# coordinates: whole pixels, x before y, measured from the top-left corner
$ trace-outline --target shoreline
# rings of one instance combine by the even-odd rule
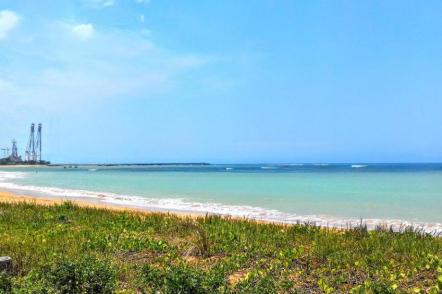
[[[172,197],[166,198],[158,197],[154,195],[147,197],[136,195],[119,194],[110,192],[75,189],[70,189],[48,186],[42,186],[22,185],[14,183],[13,179],[24,177],[29,170],[19,172],[0,170],[0,201],[12,202],[19,201],[31,202],[43,205],[53,205],[62,203],[66,201],[71,201],[82,207],[93,207],[103,209],[127,211],[142,213],[160,213],[194,217],[208,215],[213,215],[236,219],[245,219],[265,223],[271,223],[288,225],[295,224],[307,224],[319,227],[341,229],[350,229],[363,226],[369,230],[384,229],[390,229],[396,232],[400,232],[411,228],[416,231],[423,232],[434,235],[442,236],[442,223],[438,218],[434,221],[414,220],[389,217],[381,218],[363,218],[356,216],[346,216],[322,214],[300,214],[246,204],[231,204],[220,202],[193,201],[189,199]]]
[[[114,211],[122,211],[140,214],[149,214],[156,213],[171,214],[185,218],[196,218],[206,215],[202,213],[192,212],[166,211],[156,211],[145,208],[128,206],[109,203],[104,203],[90,199],[87,200],[74,197],[52,196],[40,196],[20,194],[15,193],[6,190],[0,189],[0,203],[7,203],[14,204],[23,203],[34,204],[44,206],[50,206],[59,205],[69,201],[82,208],[93,208]]]
[[[362,226],[369,230],[375,230],[379,228],[401,232],[410,227],[418,233],[427,233],[436,236],[442,236],[442,223],[414,223],[406,221],[396,220],[370,219],[346,219],[338,225],[332,222],[316,221],[305,216],[300,216],[296,221],[288,220],[258,218],[248,215],[234,215],[223,212],[195,211],[187,211],[175,209],[149,207],[133,205],[125,203],[104,202],[102,199],[77,196],[67,196],[39,194],[29,194],[17,191],[0,188],[0,203],[26,203],[44,206],[50,206],[59,205],[69,201],[82,208],[93,208],[114,211],[122,211],[136,214],[147,215],[157,213],[167,215],[173,215],[182,218],[192,218],[194,219],[208,215],[215,215],[235,220],[247,220],[259,223],[268,224],[287,225],[306,224],[328,229],[343,230],[349,230],[357,227]]]

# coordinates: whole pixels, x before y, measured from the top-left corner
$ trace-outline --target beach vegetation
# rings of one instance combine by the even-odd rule
[[[217,216],[181,217],[170,214],[132,212],[80,207],[69,201],[61,205],[43,206],[30,203],[0,203],[0,255],[13,257],[12,269],[0,272],[0,293],[359,293],[440,293],[442,288],[442,239],[438,236],[427,234],[417,229],[405,228],[399,232],[380,227],[370,231],[364,226],[346,230],[316,227],[310,224],[283,225]]]

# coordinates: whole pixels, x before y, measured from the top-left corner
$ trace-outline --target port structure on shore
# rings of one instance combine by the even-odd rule
[[[42,125],[40,122],[37,127],[37,133],[35,133],[35,125],[33,122],[31,125],[27,148],[25,152],[25,160],[23,160],[21,156],[18,155],[17,143],[15,139],[12,142],[12,148],[3,148],[4,158],[0,158],[0,164],[12,164],[10,165],[19,164],[31,165],[40,164],[49,164],[49,162],[42,159]]]
[[[2,148],[4,158],[0,159],[0,163],[9,163],[11,164],[20,163],[23,161],[22,160],[21,156],[18,155],[18,151],[17,144],[16,140],[13,140],[12,143],[12,148]]]
[[[40,123],[38,124],[37,133],[35,136],[35,125],[33,122],[31,125],[30,134],[27,147],[25,154],[25,158],[27,162],[41,162],[42,158],[42,142],[41,138],[42,132],[42,124]]]

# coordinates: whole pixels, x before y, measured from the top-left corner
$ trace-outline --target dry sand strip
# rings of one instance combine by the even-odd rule
[[[47,206],[59,205],[69,201],[80,207],[93,208],[116,211],[122,211],[146,215],[156,213],[170,214],[185,218],[195,218],[200,217],[205,215],[205,214],[170,211],[150,211],[146,209],[116,205],[107,204],[89,201],[74,199],[66,197],[66,198],[61,197],[53,198],[37,197],[26,195],[21,195],[6,191],[0,191],[0,202],[7,203],[26,203],[38,205]]]
[[[114,204],[107,204],[92,200],[86,200],[69,197],[45,197],[16,194],[8,191],[0,191],[0,203],[27,203],[36,205],[47,206],[59,205],[67,202],[68,201],[80,207],[89,208],[93,208],[114,211],[123,211],[143,215],[156,214],[173,215],[184,219],[188,219],[190,218],[195,219],[206,216],[208,213],[187,212],[173,211],[175,210],[167,211],[156,211],[145,208],[131,207]],[[273,224],[286,227],[291,225],[275,221],[250,219],[244,216],[239,216],[219,215],[224,218],[234,220],[245,220],[265,224]],[[334,228],[332,229],[340,231],[339,229]]]
[[[0,203],[27,203],[36,205],[47,206],[60,205],[68,201],[80,207],[100,209],[112,211],[122,211],[146,216],[150,214],[154,214],[173,215],[185,219],[193,218],[194,219],[206,216],[207,213],[190,212],[170,210],[150,210],[144,207],[134,207],[115,204],[104,203],[94,199],[88,199],[58,196],[35,196],[16,194],[9,191],[0,191]],[[271,220],[252,219],[245,216],[238,216],[220,215],[221,217],[232,220],[245,220],[263,224],[272,224],[285,227],[293,225],[282,222]],[[349,227],[345,228],[332,227],[323,227],[324,229],[342,232],[349,229]]]

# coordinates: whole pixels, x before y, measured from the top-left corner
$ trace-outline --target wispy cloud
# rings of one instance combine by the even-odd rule
[[[27,107],[44,107],[45,111],[53,111],[59,113],[64,110],[69,111],[81,108],[84,103],[97,106],[111,100],[144,99],[174,91],[181,80],[191,72],[196,71],[214,60],[213,58],[191,54],[175,53],[167,49],[159,47],[141,32],[128,31],[102,27],[95,29],[93,24],[84,24],[74,25],[61,22],[54,22],[41,29],[47,34],[37,36],[31,43],[14,43],[14,51],[7,53],[13,62],[0,70],[0,97],[9,97],[16,107],[23,105]],[[7,107],[6,100],[0,98],[0,107]],[[87,40],[93,36],[93,42],[78,42],[78,39]]]
[[[71,32],[79,39],[84,41],[92,38],[94,34],[94,28],[92,24],[81,24],[73,26],[72,27]]]
[[[110,7],[114,5],[115,4],[115,0],[84,0],[86,5],[93,8],[99,8],[97,9],[103,8]]]
[[[9,32],[13,29],[18,25],[20,21],[20,17],[14,12],[10,10],[3,10],[1,11],[0,12],[0,40],[6,38]]]
[[[150,3],[150,0],[135,0],[136,3],[142,4],[146,4]]]

